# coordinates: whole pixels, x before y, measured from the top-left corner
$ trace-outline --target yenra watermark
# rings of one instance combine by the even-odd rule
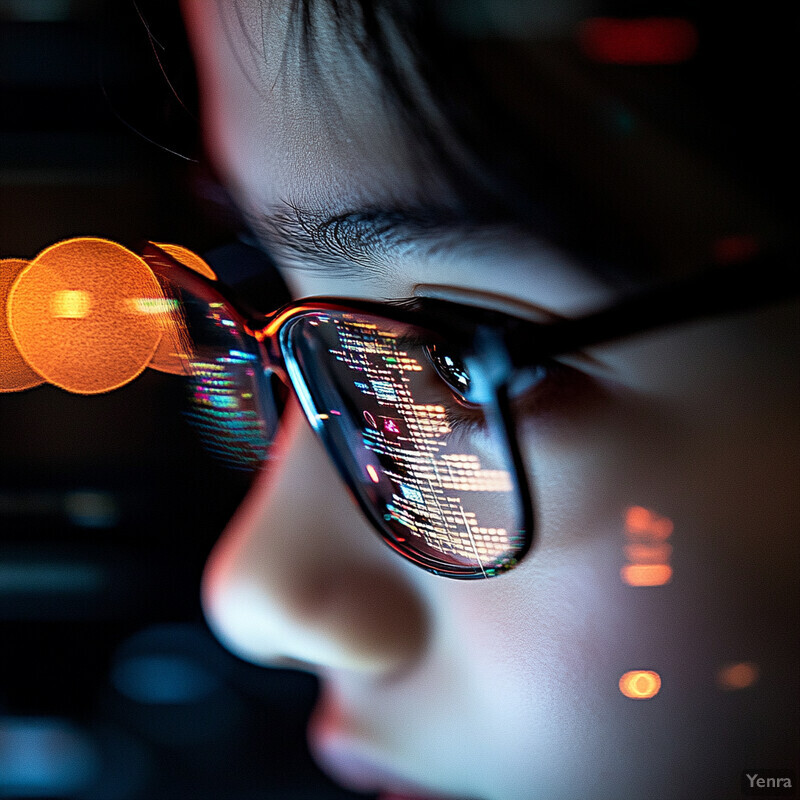
[[[795,795],[797,785],[795,771],[791,769],[751,769],[742,771],[741,780],[741,790],[743,795],[759,797],[790,797]]]

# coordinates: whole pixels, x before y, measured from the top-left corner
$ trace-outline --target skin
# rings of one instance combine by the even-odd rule
[[[735,797],[742,768],[789,765],[796,737],[788,708],[797,707],[796,595],[798,552],[797,306],[786,302],[760,311],[682,326],[592,350],[592,360],[573,361],[555,399],[520,423],[520,436],[536,500],[539,541],[521,565],[497,579],[461,583],[428,574],[389,551],[357,509],[297,407],[290,407],[270,468],[261,475],[211,555],[202,590],[210,626],[230,650],[258,664],[294,665],[320,675],[322,695],[310,725],[310,742],[322,765],[349,787],[395,795],[488,800]],[[332,82],[325,89],[303,81],[302,63],[280,61],[286,21],[283,11],[254,3],[226,4],[188,0],[183,8],[197,59],[209,154],[240,206],[251,218],[276,212],[284,200],[330,213],[420,200],[447,207],[454,203],[446,175],[415,152],[415,142],[384,102],[371,68],[327,38],[321,59]],[[296,298],[323,295],[385,299],[469,289],[474,302],[502,308],[507,302],[534,319],[546,312],[570,315],[608,304],[616,293],[556,249],[517,230],[489,227],[471,240],[396,255],[381,269],[310,270],[263,234]],[[673,521],[673,582],[663,587],[629,587],[622,582],[625,510],[637,504]],[[660,695],[646,702],[627,699],[617,688],[622,673],[637,669],[657,670],[663,681]],[[759,680],[745,691],[722,691],[716,678],[723,665],[745,661],[758,664]]]

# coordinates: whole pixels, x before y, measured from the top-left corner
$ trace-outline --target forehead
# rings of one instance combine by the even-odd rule
[[[486,219],[490,193],[475,188],[477,181],[494,186],[491,170],[483,173],[461,136],[453,131],[438,96],[435,101],[417,70],[418,52],[413,53],[391,17],[381,18],[381,37],[412,98],[413,108],[404,113],[377,61],[368,54],[374,31],[367,38],[357,18],[339,26],[330,10],[336,3],[309,3],[310,21],[297,14],[303,3],[203,2],[184,0],[184,11],[197,58],[207,147],[215,167],[266,246],[276,255],[275,237],[264,233],[263,220],[270,222],[291,206],[332,216],[364,210],[420,209],[433,220],[480,217],[479,226],[466,235],[431,224],[431,248],[395,248],[390,259],[391,270],[377,276],[344,269],[335,275],[306,271],[306,263],[289,261],[278,251],[280,266],[301,267],[286,275],[296,296],[323,295],[388,297],[411,296],[420,284],[437,284],[487,290],[522,299],[560,311],[598,304],[599,284],[527,228],[510,237],[503,224],[519,225],[516,217]],[[470,96],[453,95],[452,102],[462,107]]]
[[[307,19],[294,3],[227,2],[209,3],[186,2],[187,23],[198,54],[198,70],[204,96],[204,121],[209,150],[220,173],[240,201],[268,208],[284,201],[307,207],[325,207],[334,213],[362,205],[435,202],[438,206],[451,201],[445,179],[430,159],[426,159],[396,112],[376,69],[358,48],[358,27],[338,25],[328,3],[311,3]],[[398,60],[409,58],[387,20],[385,32]],[[426,105],[422,92],[417,99],[421,109]]]

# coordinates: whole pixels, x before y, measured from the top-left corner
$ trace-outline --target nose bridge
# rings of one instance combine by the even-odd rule
[[[348,496],[323,447],[302,416],[296,402],[289,403],[269,467],[260,475],[211,555],[203,581],[203,604],[210,626],[228,648],[254,663],[301,661],[313,668],[349,669],[380,673],[399,669],[419,655],[426,639],[427,618],[422,597],[408,571],[412,569],[384,545]]]

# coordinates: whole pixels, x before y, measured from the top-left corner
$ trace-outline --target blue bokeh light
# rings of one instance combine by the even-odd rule
[[[219,681],[212,673],[196,662],[182,655],[176,654],[149,654],[129,657],[119,662],[113,670],[111,678],[116,689],[122,694],[135,702],[147,704],[184,704],[198,702],[204,699],[219,688]]]

